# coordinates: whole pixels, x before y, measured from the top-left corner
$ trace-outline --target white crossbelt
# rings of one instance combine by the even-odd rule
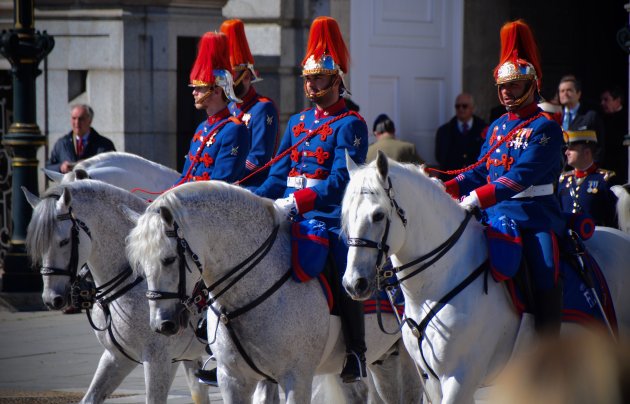
[[[318,179],[307,178],[303,176],[296,176],[294,177],[287,177],[287,186],[292,188],[301,189],[312,187],[322,182],[324,180]]]
[[[550,195],[554,194],[554,189],[553,184],[549,184],[539,185],[534,185],[515,195],[511,198],[525,198]]]

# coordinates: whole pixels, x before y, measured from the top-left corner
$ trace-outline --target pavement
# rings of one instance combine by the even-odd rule
[[[104,348],[99,343],[84,313],[65,315],[60,312],[48,311],[44,308],[39,294],[31,293],[0,293],[0,404],[19,403],[35,404],[40,403],[45,404],[78,402],[86,391],[90,383]],[[123,382],[110,398],[104,403],[146,403],[143,368],[139,365]],[[192,403],[182,366],[180,367],[169,394],[168,403],[179,404]],[[211,403],[222,403],[219,390],[213,386],[210,390]]]

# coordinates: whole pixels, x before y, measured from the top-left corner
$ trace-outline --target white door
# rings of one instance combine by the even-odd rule
[[[438,127],[454,115],[453,101],[462,88],[463,20],[463,0],[351,0],[350,25],[350,52],[351,56],[350,83],[351,98],[358,104],[371,132],[373,121],[381,113],[386,113],[394,121],[398,138],[415,143],[420,154],[429,163],[435,163],[434,151],[435,133]]]

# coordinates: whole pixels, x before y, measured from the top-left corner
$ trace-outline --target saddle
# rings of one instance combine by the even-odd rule
[[[595,225],[591,218],[585,215],[570,214],[567,218],[567,236],[559,238],[560,258],[560,274],[563,284],[563,308],[562,312],[563,322],[571,322],[586,325],[605,322],[597,301],[599,300],[614,332],[618,332],[615,312],[611,296],[603,274],[595,259],[589,254],[583,242],[593,235]],[[498,282],[504,282],[518,314],[534,312],[533,281],[525,259],[522,253],[522,242],[518,226],[508,218],[502,217],[488,223],[485,233],[488,241],[490,267],[493,279]]]

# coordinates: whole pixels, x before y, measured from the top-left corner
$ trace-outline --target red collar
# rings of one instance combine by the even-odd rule
[[[344,98],[340,98],[337,102],[326,108],[321,110],[319,106],[316,107],[315,112],[315,118],[320,119],[339,114],[342,111],[346,109],[346,104]]]
[[[518,110],[508,112],[508,120],[526,119],[534,115],[538,110],[538,106],[536,102],[532,102],[532,103]]]
[[[252,85],[251,85],[248,91],[242,99],[242,103],[237,103],[237,107],[238,105],[239,109],[242,105],[247,104],[251,101],[257,96],[257,93]]]
[[[597,170],[597,166],[594,162],[590,167],[585,170],[581,170],[575,169],[575,174],[576,178],[583,178],[593,173]]]
[[[207,124],[213,125],[218,122],[230,116],[230,112],[226,106],[225,108],[216,113],[208,118],[207,122],[209,123]]]

